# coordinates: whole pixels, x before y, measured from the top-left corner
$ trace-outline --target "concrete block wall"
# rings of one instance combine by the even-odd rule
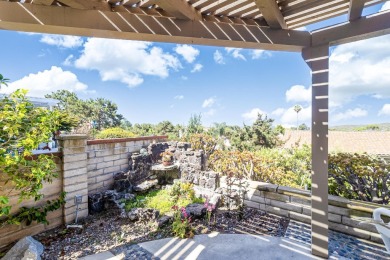
[[[131,153],[138,152],[143,148],[147,148],[152,143],[167,141],[167,136],[151,136],[149,137],[125,138],[117,139],[91,140],[87,141],[87,171],[88,193],[92,194],[110,189],[113,184],[113,175],[119,172],[128,170],[129,164],[129,160]]]
[[[54,179],[52,183],[45,183],[41,191],[44,197],[38,204],[32,200],[24,201],[20,203],[17,202],[18,197],[16,192],[10,192],[12,189],[12,183],[4,184],[0,179],[0,195],[5,194],[10,195],[11,206],[13,205],[11,213],[15,213],[23,206],[28,207],[35,206],[39,206],[49,200],[53,200],[58,198],[61,192],[66,192],[66,202],[63,208],[53,212],[48,213],[48,217],[49,225],[32,223],[30,226],[23,225],[8,225],[0,229],[0,250],[10,244],[28,235],[34,235],[47,230],[54,228],[63,224],[74,223],[76,216],[76,212],[75,195],[82,195],[82,202],[78,206],[78,217],[81,218],[88,216],[88,194],[96,192],[98,190],[107,190],[112,183],[112,177],[114,173],[127,169],[129,160],[130,153],[137,152],[142,148],[146,148],[150,143],[166,141],[167,136],[158,136],[120,139],[92,140],[87,141],[87,136],[83,135],[67,135],[59,137],[59,152],[54,154],[55,161],[57,166],[56,171],[58,178]]]
[[[60,153],[54,153],[53,155],[57,167],[55,171],[58,175],[58,178],[54,179],[52,183],[44,183],[41,193],[44,194],[44,198],[37,203],[32,199],[18,203],[18,197],[15,191],[11,192],[13,186],[9,183],[5,184],[0,181],[0,195],[8,195],[10,198],[10,203],[12,206],[11,214],[16,213],[20,207],[42,206],[47,200],[54,200],[58,198],[62,190],[63,183],[62,182],[62,159]],[[49,224],[42,224],[32,223],[29,227],[24,224],[18,225],[7,225],[0,229],[0,250],[11,243],[29,235],[34,235],[53,228],[63,224],[63,210],[60,209],[49,213],[47,217]]]
[[[250,182],[249,189],[244,202],[246,206],[262,210],[272,214],[287,217],[294,220],[310,224],[311,222],[311,192],[292,188],[265,183],[257,182]],[[352,235],[356,237],[380,243],[384,243],[383,242],[374,225],[365,223],[360,223],[372,218],[372,214],[375,208],[385,207],[390,209],[390,207],[368,202],[350,200],[335,196],[329,195],[328,217],[329,221],[329,229]]]

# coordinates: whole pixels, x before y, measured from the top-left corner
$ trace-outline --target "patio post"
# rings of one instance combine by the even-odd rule
[[[311,69],[312,81],[312,119],[311,132],[312,154],[312,190],[311,201],[312,205],[311,214],[311,244],[312,254],[322,257],[328,258],[328,116],[329,62],[329,45],[322,45],[303,49],[302,55],[305,61]]]

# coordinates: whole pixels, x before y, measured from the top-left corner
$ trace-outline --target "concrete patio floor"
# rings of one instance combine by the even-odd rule
[[[200,259],[215,260],[242,259],[249,260],[254,259],[258,260],[265,259],[282,259],[322,259],[315,256],[311,255],[310,240],[310,225],[294,221],[290,221],[286,233],[283,237],[279,237],[264,235],[240,234],[223,234],[215,232],[207,235],[198,235],[191,239],[168,238],[136,244],[129,244],[123,245],[106,252],[81,258],[84,260],[109,260],[131,259],[144,260],[160,259],[164,260],[187,259]],[[383,245],[378,244],[356,238],[352,236],[330,230],[329,259],[357,259],[379,260],[390,259],[390,254],[387,254]]]
[[[214,233],[207,235],[200,235],[196,236],[192,239],[184,239],[170,238],[147,242],[138,245],[148,251],[156,257],[163,259],[191,259],[208,260],[245,259],[249,260],[270,259],[320,259],[311,255],[309,246],[286,238],[266,236],[258,236],[239,234],[225,234]]]

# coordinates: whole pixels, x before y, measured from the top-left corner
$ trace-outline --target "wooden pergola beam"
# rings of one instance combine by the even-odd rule
[[[312,46],[317,46],[327,44],[335,45],[347,43],[379,36],[390,34],[390,11],[388,11],[365,17],[363,17],[355,21],[338,25],[312,32]]]
[[[38,4],[39,6],[39,4],[44,5],[50,5],[55,1],[53,0],[34,0],[34,4]]]
[[[171,1],[163,0],[155,0],[154,2],[163,9],[170,14],[179,19],[196,20],[202,20],[202,14],[199,12],[192,6],[187,2],[184,0],[169,0]]]
[[[216,22],[173,19],[169,17],[144,15],[130,13],[122,6],[118,7],[119,13],[114,11],[118,8],[113,7],[113,11],[89,10],[76,9],[62,6],[49,6],[17,3],[0,1],[0,29],[44,33],[49,33],[120,39],[179,43],[257,49],[292,51],[300,51],[305,47],[310,46],[310,33],[302,31],[276,30],[255,25],[239,24]]]
[[[353,21],[358,19],[361,18],[363,9],[364,9],[365,0],[350,0],[348,16],[349,21]]]
[[[256,5],[262,14],[264,18],[270,27],[274,29],[287,29],[287,25],[283,16],[280,10],[276,1],[274,0],[255,0]]]

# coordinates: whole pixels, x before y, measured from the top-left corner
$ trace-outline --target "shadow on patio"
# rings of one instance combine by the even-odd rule
[[[133,251],[130,247],[138,247],[138,250],[147,250],[150,254],[148,260],[153,256],[158,259],[211,259],[215,260],[220,259],[309,259],[322,259],[311,255],[310,246],[282,237],[260,236],[237,234],[222,234],[215,232],[208,235],[200,235],[196,236],[192,239],[186,239],[170,238],[152,241],[130,246],[123,246],[112,250],[116,255],[120,254],[124,254],[126,259],[131,259]]]

